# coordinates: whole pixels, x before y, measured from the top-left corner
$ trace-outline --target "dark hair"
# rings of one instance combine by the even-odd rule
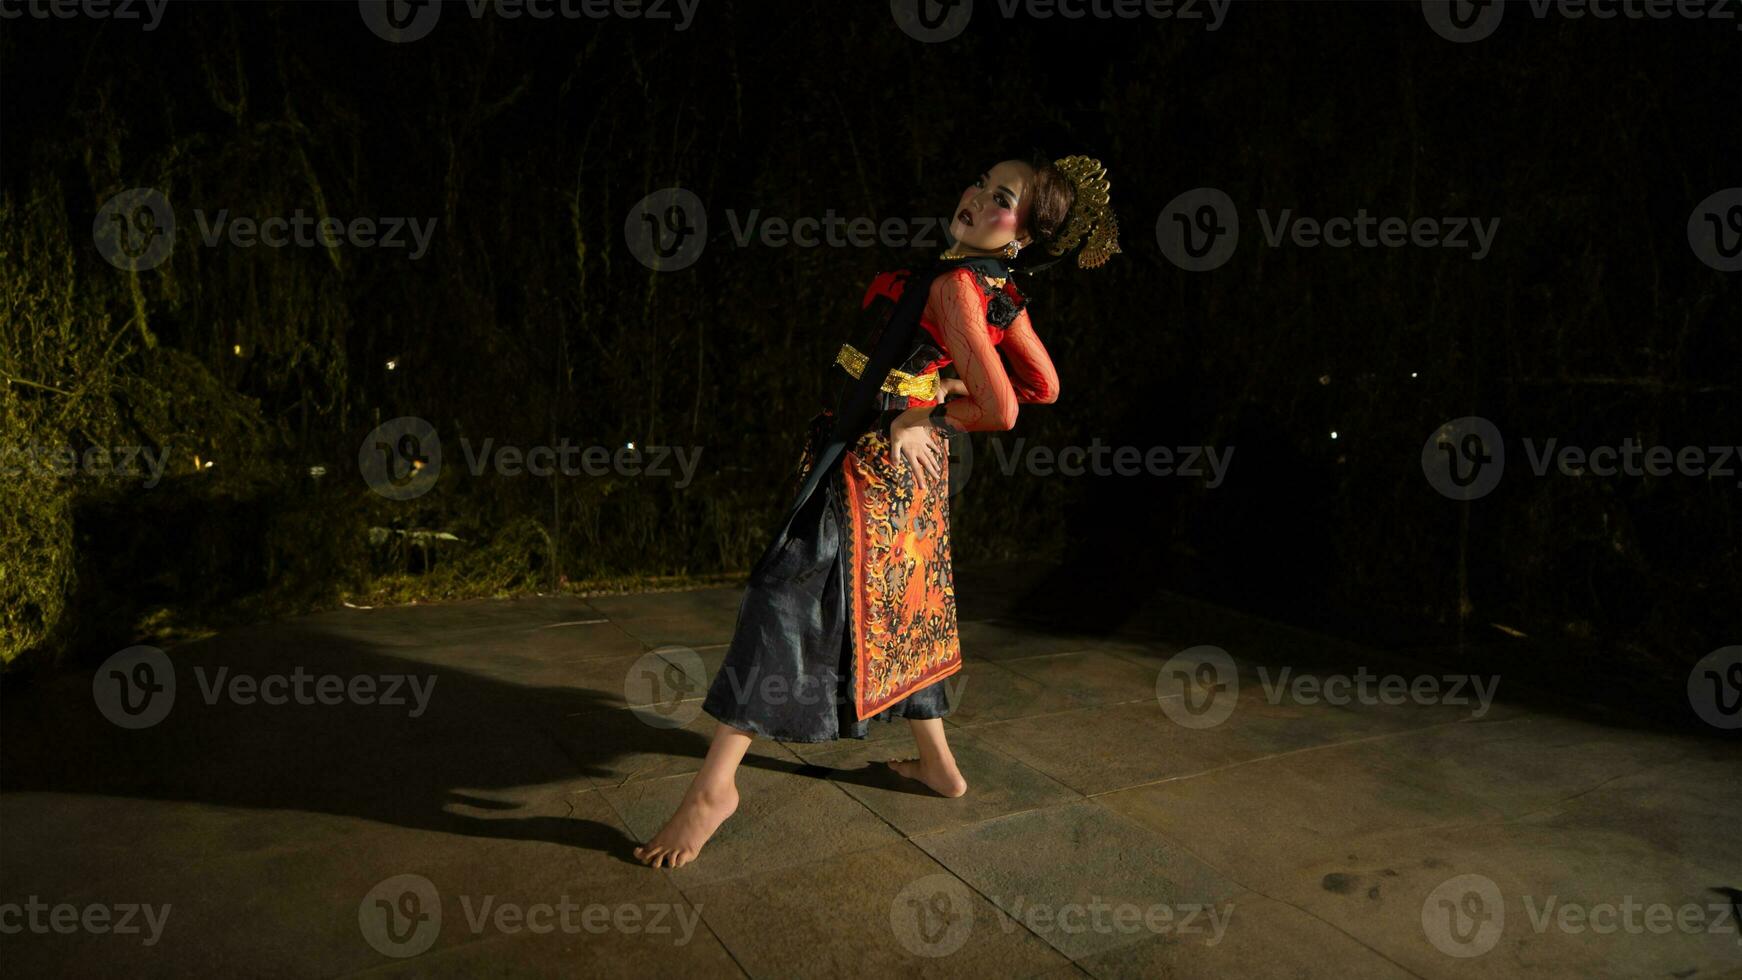
[[[1006,158],[1025,162],[1034,172],[1034,179],[1028,195],[1029,210],[1025,226],[1031,240],[1011,265],[1015,269],[1038,271],[1037,267],[1049,265],[1058,258],[1051,254],[1049,248],[1066,227],[1075,199],[1075,187],[1049,158],[1038,151]]]

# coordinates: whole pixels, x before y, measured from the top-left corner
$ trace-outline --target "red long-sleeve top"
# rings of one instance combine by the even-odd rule
[[[1020,403],[1055,403],[1059,392],[1059,378],[1048,353],[1035,332],[1026,309],[1021,310],[1006,329],[989,322],[987,312],[992,296],[981,289],[979,276],[970,269],[961,267],[934,280],[919,323],[946,353],[917,373],[929,373],[953,362],[969,393],[946,401],[946,414],[949,424],[963,431],[1001,431],[1013,428]],[[911,398],[909,407],[936,404],[933,401]],[[1014,287],[1006,284],[1003,288],[1014,298]],[[1008,370],[997,352],[1001,350],[1008,361]]]

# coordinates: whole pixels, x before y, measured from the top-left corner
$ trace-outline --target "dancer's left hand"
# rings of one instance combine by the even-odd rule
[[[927,415],[930,409],[921,409],[916,417],[912,410],[897,417],[891,424],[891,451],[896,461],[908,467],[913,476],[916,491],[924,492],[929,479],[942,479],[946,455],[941,436],[929,422]]]

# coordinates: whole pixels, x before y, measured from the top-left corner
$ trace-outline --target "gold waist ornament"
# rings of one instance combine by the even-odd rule
[[[881,391],[918,398],[922,400],[936,401],[939,393],[939,375],[935,371],[917,375],[897,370],[890,370],[881,386]],[[843,367],[855,378],[861,377],[868,363],[868,357],[850,344],[843,344],[834,362]]]

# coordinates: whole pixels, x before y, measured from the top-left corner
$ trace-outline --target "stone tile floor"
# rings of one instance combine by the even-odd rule
[[[673,872],[642,868],[629,852],[662,824],[698,765],[714,723],[698,707],[737,616],[738,589],[339,610],[238,630],[173,650],[173,706],[148,728],[121,728],[92,692],[116,679],[93,670],[6,692],[0,712],[0,961],[7,975],[832,976],[1742,977],[1736,906],[1742,897],[1742,754],[1733,740],[1647,730],[1500,693],[1497,702],[1325,703],[1308,684],[1361,676],[1441,677],[1437,669],[1164,594],[1066,633],[1029,621],[1037,588],[1068,611],[1068,589],[1032,570],[960,571],[965,669],[952,684],[951,741],[973,787],[958,801],[918,793],[877,765],[909,747],[904,725],[873,726],[874,739],[809,745],[758,741],[739,778],[743,804],[696,863]],[[1230,673],[1216,674],[1172,658],[1208,643],[1232,656]],[[321,680],[377,687],[320,703]]]

